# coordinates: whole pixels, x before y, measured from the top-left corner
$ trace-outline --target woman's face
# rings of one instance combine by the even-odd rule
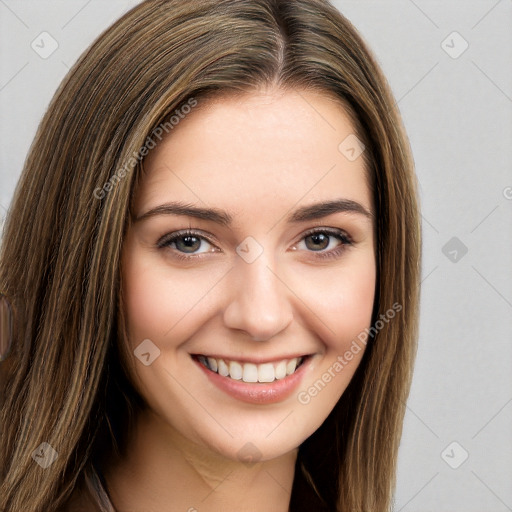
[[[145,173],[135,196],[133,218],[123,248],[123,284],[134,385],[147,402],[154,418],[172,432],[202,448],[235,460],[268,460],[294,450],[321,425],[345,390],[364,352],[354,349],[354,339],[370,325],[376,276],[371,196],[354,129],[341,106],[332,99],[314,92],[272,90],[237,98],[225,96],[196,106],[146,158]]]

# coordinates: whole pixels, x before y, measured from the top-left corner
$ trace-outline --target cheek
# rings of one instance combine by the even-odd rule
[[[213,285],[215,276],[209,275],[197,275],[196,271],[186,272],[172,272],[170,266],[156,264],[154,256],[149,257],[136,249],[124,258],[123,271],[123,295],[125,299],[126,314],[128,321],[128,329],[132,345],[136,345],[147,337],[163,348],[174,340],[180,340],[186,338],[187,334],[186,330],[189,316],[201,310],[201,302]]]
[[[330,269],[316,270],[309,275],[302,275],[303,291],[303,296],[308,298],[308,304],[313,312],[321,319],[324,325],[320,333],[327,352],[343,352],[345,348],[359,333],[370,325],[375,295],[376,276],[375,261],[371,252],[354,254],[344,262],[343,266]]]
[[[125,298],[126,312],[131,343],[136,344],[146,338],[150,338],[156,343],[166,331],[172,328],[175,321],[174,316],[179,314],[180,305],[175,293],[171,293],[171,287],[163,279],[159,279],[151,269],[145,269],[143,265],[137,264],[137,258],[134,254],[126,268],[124,278],[123,294]],[[176,312],[170,316],[169,311]]]
[[[339,351],[344,350],[347,342],[357,337],[360,332],[370,326],[375,294],[375,270],[373,266],[369,266],[352,272],[345,275],[340,278],[340,287],[335,290],[331,290],[331,306],[329,310],[333,325],[333,330],[339,335],[332,339],[331,346]]]
[[[375,294],[376,274],[374,257],[369,252],[365,254],[360,253],[350,261],[346,261],[343,268],[331,269],[304,276],[302,282],[310,292],[304,288],[303,298],[308,297],[307,303],[311,311],[310,316],[311,322],[316,324],[314,330],[321,339],[324,352],[314,363],[314,368],[309,377],[303,383],[297,395],[298,402],[306,407],[307,412],[323,418],[331,411],[351,380],[362,358],[366,345],[366,330],[370,327]]]

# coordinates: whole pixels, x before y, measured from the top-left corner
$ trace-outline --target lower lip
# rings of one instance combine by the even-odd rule
[[[230,377],[224,377],[208,369],[197,360],[193,359],[214,385],[227,394],[239,400],[250,403],[257,404],[270,404],[282,401],[288,397],[298,386],[308,368],[312,356],[307,356],[297,370],[292,374],[282,379],[275,380],[271,383],[247,383],[243,381],[231,379]]]

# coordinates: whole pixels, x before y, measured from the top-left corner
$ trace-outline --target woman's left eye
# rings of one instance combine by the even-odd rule
[[[338,256],[348,245],[352,245],[352,241],[350,237],[342,231],[340,230],[329,228],[323,228],[318,230],[314,230],[307,233],[296,246],[296,248],[318,253],[318,257],[323,257]]]

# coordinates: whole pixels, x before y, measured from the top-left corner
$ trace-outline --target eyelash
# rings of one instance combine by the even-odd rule
[[[341,243],[336,248],[326,252],[316,251],[307,251],[314,253],[315,257],[328,259],[340,257],[347,247],[353,245],[353,241],[349,235],[340,230],[332,228],[316,228],[308,231],[302,236],[301,241],[310,236],[317,234],[325,234],[338,239]],[[205,236],[200,232],[188,229],[164,235],[156,244],[158,249],[163,249],[170,248],[169,245],[178,240],[187,236],[192,236],[206,241],[215,247],[215,243],[209,238]],[[194,258],[203,258],[206,253],[195,254],[191,253],[186,256],[181,252],[173,250],[173,257],[186,261],[190,261]]]

